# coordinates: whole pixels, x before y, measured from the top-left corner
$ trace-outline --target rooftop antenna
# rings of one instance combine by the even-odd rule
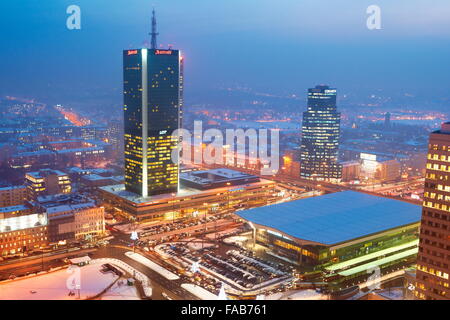
[[[151,35],[151,49],[156,49],[157,47],[157,35],[159,35],[159,33],[157,33],[157,26],[155,12],[154,8],[153,7],[152,14],[152,27],[150,35]]]

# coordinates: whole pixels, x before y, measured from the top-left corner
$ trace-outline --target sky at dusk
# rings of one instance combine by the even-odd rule
[[[159,43],[165,46],[170,44],[184,52],[187,95],[199,95],[215,87],[239,85],[277,94],[300,93],[318,83],[327,83],[346,92],[381,89],[390,92],[398,91],[423,94],[449,96],[450,89],[450,2],[446,0],[321,0],[220,0],[172,0],[156,1],[134,0],[2,0],[0,4],[1,47],[0,56],[0,94],[33,97],[89,96],[100,99],[108,95],[120,97],[122,82],[122,50],[144,46],[149,39],[151,7],[155,6],[158,21]],[[368,30],[366,26],[366,8],[374,3],[381,7],[382,30]],[[71,3],[81,7],[81,30],[67,30],[66,25],[66,9]]]

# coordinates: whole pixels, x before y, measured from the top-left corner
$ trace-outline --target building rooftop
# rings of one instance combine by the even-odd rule
[[[67,174],[61,171],[52,169],[41,169],[41,170],[33,172],[27,172],[26,175],[30,176],[36,179],[43,178],[50,175],[66,176]]]
[[[398,227],[419,222],[421,217],[421,207],[410,203],[366,194],[353,191],[344,191],[311,198],[304,199],[237,212],[239,216],[255,224],[277,230],[289,236],[326,245],[333,245]]]
[[[450,134],[450,122],[446,122],[442,124],[441,129],[434,132],[435,133],[446,134]]]
[[[12,206],[2,207],[0,209],[0,213],[6,213],[18,211],[29,210],[29,208],[27,206],[23,205],[14,205],[16,206]]]
[[[358,165],[362,164],[361,163],[360,160],[352,160],[348,161],[344,161],[338,162],[343,166]]]
[[[55,152],[59,154],[68,153],[82,152],[95,151],[101,151],[104,149],[101,147],[83,147],[79,148],[74,148],[68,149],[56,150]]]
[[[181,175],[182,179],[191,180],[195,181],[199,183],[208,183],[217,181],[228,180],[242,179],[244,178],[255,177],[255,176],[245,173],[238,171],[225,168],[219,168],[217,169],[203,170],[184,172]]]
[[[56,144],[64,144],[77,142],[81,142],[83,140],[79,139],[71,139],[73,140],[67,140],[53,141],[47,142],[51,145]]]
[[[79,167],[72,167],[68,169],[69,174],[70,173],[73,173],[82,175],[93,174],[99,174],[97,175],[104,174],[111,174],[115,171],[110,169],[96,168],[87,168],[83,169]]]
[[[185,198],[189,196],[194,196],[196,195],[237,191],[238,189],[242,189],[251,186],[258,186],[269,185],[273,183],[272,181],[263,179],[259,179],[261,180],[257,182],[248,183],[239,187],[234,186],[219,187],[205,190],[201,190],[184,186],[179,188],[179,190],[174,196],[170,193],[149,196],[147,197],[143,197],[135,193],[126,190],[124,184],[111,185],[99,187],[102,190],[115,196],[132,202],[136,205],[146,205],[160,202],[164,202],[170,200],[175,197],[176,198]]]
[[[214,188],[228,184],[229,185],[237,185],[260,181],[259,180],[259,177],[238,171],[225,168],[218,168],[214,169],[183,172],[180,175],[180,183],[189,187],[201,189],[210,188]]]
[[[61,212],[69,212],[81,210],[83,209],[96,207],[96,205],[94,201],[89,201],[89,202],[73,204],[66,204],[50,207],[48,207],[46,211],[48,215],[49,214],[53,214]]]
[[[23,157],[32,156],[47,155],[51,155],[56,153],[54,152],[46,149],[42,149],[42,150],[35,151],[31,151],[21,152],[13,155],[13,157]]]
[[[91,173],[93,169],[89,168],[83,169],[79,167],[72,167],[67,170],[70,173],[85,174],[89,174]]]
[[[75,193],[70,194],[63,194],[45,195],[37,197],[37,204],[41,206],[46,208],[59,206],[64,205],[72,205],[88,203],[93,203],[93,200],[82,195]]]
[[[87,174],[83,176],[83,180],[84,179],[92,181],[107,180],[111,178],[109,177],[107,177],[101,176],[97,174]]]
[[[399,159],[404,158],[408,158],[408,156],[403,154],[395,153],[389,153],[378,151],[372,150],[368,150],[348,145],[344,144],[343,144],[338,147],[342,151],[346,150],[347,151],[351,151],[355,152],[368,154],[375,155],[378,157],[383,157],[392,159],[396,158]]]
[[[24,189],[27,187],[23,185],[13,185],[15,186],[0,187],[0,191],[5,191],[19,189]]]
[[[135,193],[126,190],[124,184],[118,184],[116,185],[111,185],[99,187],[101,189],[107,192],[124,199],[132,202],[138,205],[142,204],[146,204],[157,201],[163,201],[168,199],[172,199],[173,197],[171,193],[156,195],[149,196],[147,197],[143,197]],[[189,196],[201,193],[201,191],[191,188],[184,187],[186,188],[181,188],[175,195],[176,198]]]

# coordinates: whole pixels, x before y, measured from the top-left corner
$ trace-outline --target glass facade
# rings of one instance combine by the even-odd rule
[[[177,146],[177,138],[171,136],[173,131],[181,127],[183,79],[181,51],[175,50],[141,49],[125,50],[123,54],[124,74],[124,125],[125,183],[126,189],[144,197],[159,194],[178,192],[178,163],[172,163],[171,153]]]
[[[300,160],[301,164],[301,171],[300,173],[302,178],[320,180],[332,180],[341,178],[341,167],[338,161],[338,153],[340,129],[340,114],[336,108],[336,89],[329,88],[328,86],[318,86],[308,90],[308,100],[307,111],[303,112],[302,136]]]

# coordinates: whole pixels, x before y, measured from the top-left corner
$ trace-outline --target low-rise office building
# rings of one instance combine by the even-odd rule
[[[122,176],[111,176],[109,177],[101,176],[97,174],[86,174],[88,175],[84,175],[80,178],[80,182],[83,186],[87,187],[92,188],[110,185],[115,185],[120,183],[124,183],[124,177]]]
[[[45,214],[30,214],[26,215],[18,216],[8,218],[0,219],[0,254],[3,256],[25,253],[37,249],[45,247],[48,245],[47,225],[48,223],[47,218]]]
[[[275,182],[263,179],[228,169],[212,169],[214,170],[194,171],[182,173],[180,179],[182,184],[178,192],[145,197],[126,191],[124,185],[113,185],[99,188],[99,193],[105,201],[120,210],[126,217],[134,217],[140,220],[156,220],[171,219],[190,216],[196,213],[210,212],[221,209],[233,209],[265,205],[274,201],[276,197]],[[217,170],[228,173],[219,175]],[[197,172],[201,176],[196,176]]]
[[[40,196],[45,195],[63,194],[67,194],[71,192],[71,181],[68,175],[62,171],[49,169],[43,169],[38,171],[32,172],[28,172],[25,177],[28,195],[28,200],[33,200]]]
[[[365,153],[361,153],[361,179],[374,179],[378,181],[385,182],[393,181],[398,180],[401,176],[401,164],[398,160],[390,158],[380,156],[376,154]]]
[[[361,162],[357,160],[353,160],[355,161],[349,161],[341,162],[342,168],[342,181],[347,182],[357,180],[359,180],[361,175]]]
[[[46,214],[48,218],[48,229],[49,239],[51,243],[55,243],[62,241],[87,240],[98,237],[103,236],[105,232],[104,207],[99,206],[92,200],[76,195],[57,195],[53,196],[39,197],[35,205],[36,209]]]

